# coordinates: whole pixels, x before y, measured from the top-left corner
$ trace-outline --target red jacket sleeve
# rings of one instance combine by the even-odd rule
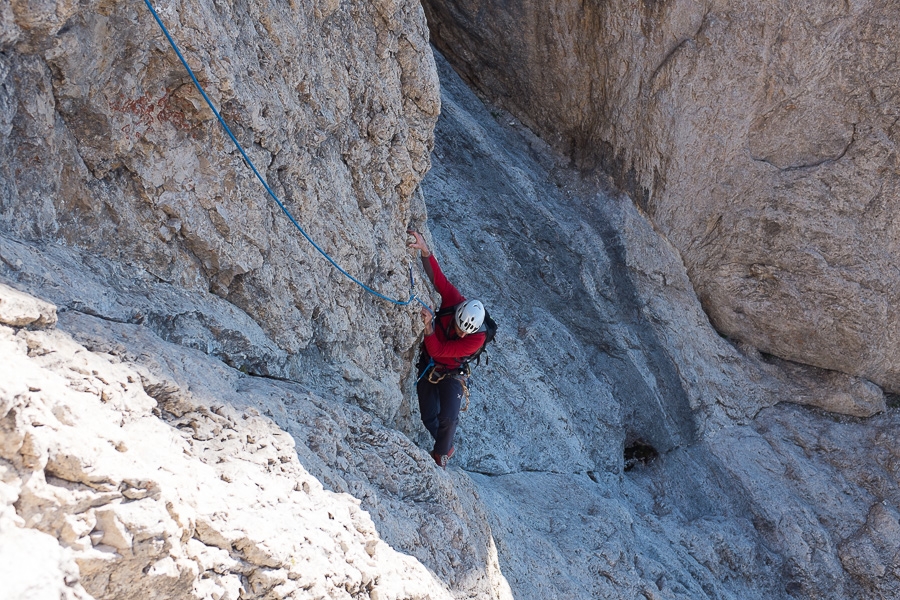
[[[456,305],[466,300],[455,287],[445,277],[434,255],[429,255],[429,261],[433,271],[434,277],[434,285],[436,290],[441,296],[441,308]]]

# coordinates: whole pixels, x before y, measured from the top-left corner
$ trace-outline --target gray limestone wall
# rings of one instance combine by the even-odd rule
[[[408,225],[424,228],[445,272],[466,296],[482,298],[501,326],[488,363],[477,367],[449,469],[435,467],[413,392],[412,364],[422,330],[417,311],[368,297],[317,255],[270,202],[200,101],[142,3],[13,3],[0,7],[0,577],[12,598],[368,598],[372,600],[411,598],[887,598],[897,596],[900,489],[897,412],[877,386],[855,375],[789,362],[716,332],[696,291],[690,263],[651,216],[603,175],[587,175],[503,108],[482,102],[430,46],[419,4],[395,2],[168,2],[157,6],[213,98],[268,180],[315,239],[352,273],[393,297],[407,297],[408,269],[419,261],[405,248]],[[417,271],[416,293],[435,303]]]
[[[898,388],[897,284],[898,112],[897,82],[900,74],[897,52],[900,11],[894,3],[874,1],[796,3],[777,0],[749,3],[736,0],[649,0],[638,2],[428,0],[424,2],[435,44],[478,91],[510,111],[551,144],[584,168],[601,168],[613,174],[680,253],[697,294],[718,331],[777,357],[861,377],[895,393]]]

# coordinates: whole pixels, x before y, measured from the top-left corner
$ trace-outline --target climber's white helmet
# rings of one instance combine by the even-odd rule
[[[460,304],[457,308],[455,314],[455,322],[460,330],[468,334],[476,333],[483,323],[485,316],[485,310],[483,304],[477,300],[469,300]]]

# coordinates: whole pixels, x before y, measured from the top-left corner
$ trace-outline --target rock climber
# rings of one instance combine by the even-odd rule
[[[417,369],[417,392],[422,422],[435,440],[431,455],[438,465],[445,468],[455,449],[453,442],[458,423],[462,401],[466,393],[466,381],[468,374],[466,359],[476,353],[485,342],[485,333],[479,331],[485,318],[485,308],[479,300],[467,300],[445,277],[421,234],[411,229],[408,233],[416,239],[408,244],[410,248],[419,250],[424,270],[435,289],[441,296],[441,304],[436,316],[426,308],[422,308],[421,314],[424,325],[424,340]]]

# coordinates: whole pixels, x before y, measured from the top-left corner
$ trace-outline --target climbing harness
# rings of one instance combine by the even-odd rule
[[[431,358],[422,373],[416,381],[416,385],[424,376],[429,384],[435,385],[439,383],[445,378],[450,377],[460,382],[465,396],[466,402],[465,407],[460,410],[465,413],[469,408],[470,396],[468,385],[468,378],[471,372],[467,364],[460,367],[446,371],[440,371]]]
[[[436,367],[432,367],[430,371],[426,380],[429,383],[435,385],[448,376],[449,372],[440,372]]]
[[[447,377],[455,379],[462,385],[463,393],[466,397],[466,405],[459,412],[466,412],[469,408],[469,378],[470,372],[467,364],[465,368],[452,369],[448,371],[438,371],[437,367],[434,363],[434,359],[430,359],[418,379],[416,379],[416,385],[424,377],[427,382],[433,385],[437,385]]]
[[[345,270],[309,236],[292,214],[274,192],[260,173],[214,105],[203,88],[153,6],[150,0],[143,0],[198,90],[207,104],[246,162],[267,192],[294,226],[312,246],[342,274],[367,292],[377,297],[399,306],[406,306],[416,301],[434,314],[431,308],[413,293],[413,283],[412,269],[410,266],[410,295],[407,300],[393,299],[371,288]]]

